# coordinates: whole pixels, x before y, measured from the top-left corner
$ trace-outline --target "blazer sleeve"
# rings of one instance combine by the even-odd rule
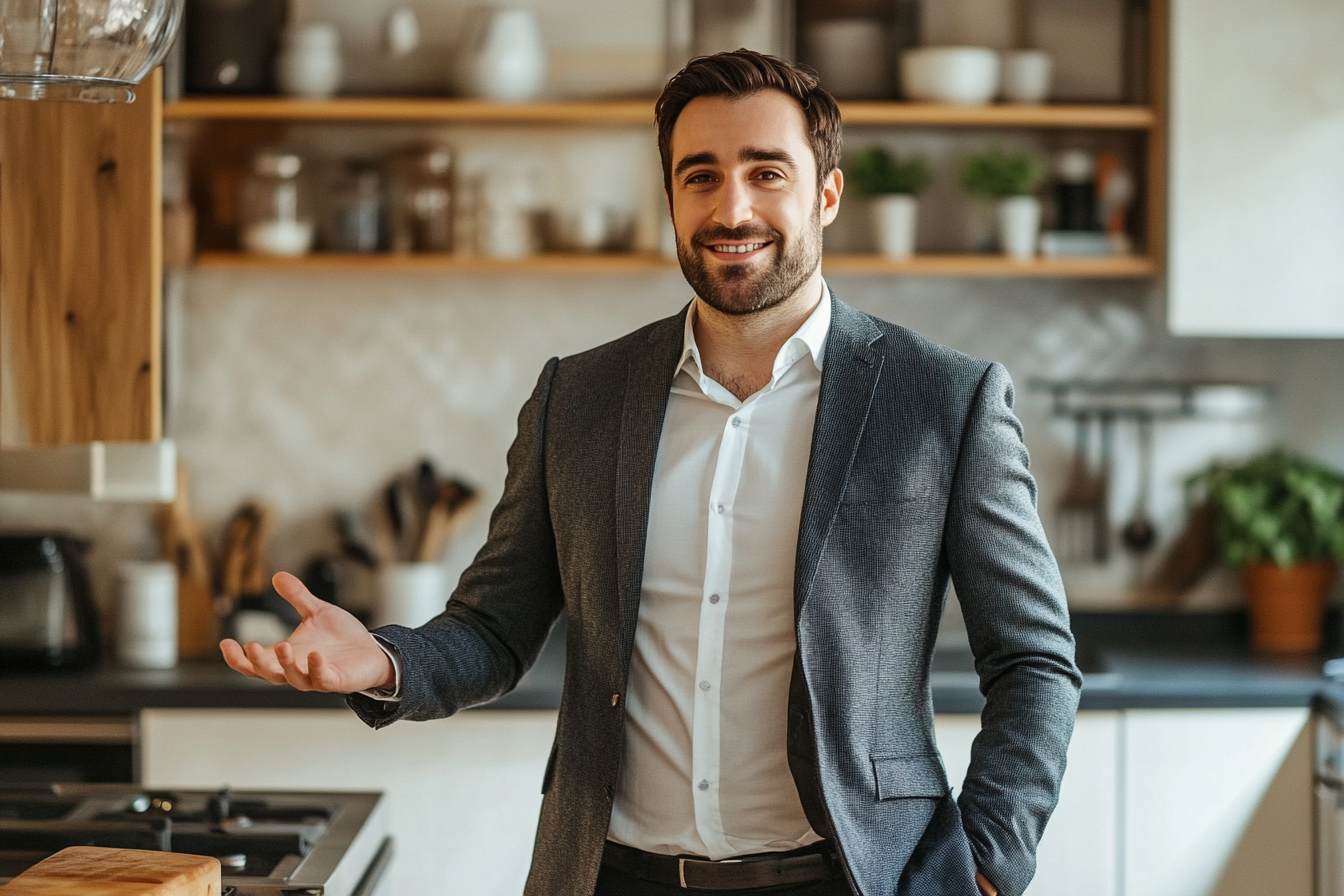
[[[1036,489],[1020,424],[1012,410],[1014,390],[1006,369],[992,363],[983,375],[969,411],[954,478],[944,540],[950,571],[964,615],[985,702],[981,731],[973,743],[970,766],[958,800],[971,848],[981,871],[1006,896],[1021,895],[1034,874],[1036,848],[1057,801],[1081,686],[1062,581],[1036,509]]]
[[[558,562],[546,491],[544,454],[547,408],[559,360],[552,358],[543,369],[534,391],[520,412],[517,435],[507,455],[508,471],[502,497],[491,516],[488,539],[462,577],[443,613],[416,629],[392,625],[375,630],[399,651],[403,670],[399,702],[387,702],[359,694],[347,696],[347,704],[370,726],[380,728],[400,719],[425,720],[449,716],[464,708],[487,702],[513,689],[537,658],[564,604]]]

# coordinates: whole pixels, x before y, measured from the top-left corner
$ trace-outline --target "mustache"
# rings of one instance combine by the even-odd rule
[[[783,242],[783,235],[775,229],[762,225],[745,225],[733,228],[714,225],[702,229],[695,234],[692,239],[693,244],[703,247],[715,241],[738,241]]]

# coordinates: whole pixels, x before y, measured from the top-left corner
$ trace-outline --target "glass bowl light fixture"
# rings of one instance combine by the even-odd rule
[[[165,57],[178,31],[183,15],[183,0],[0,0],[0,98],[34,100],[73,100],[105,103],[134,101],[134,86]]]

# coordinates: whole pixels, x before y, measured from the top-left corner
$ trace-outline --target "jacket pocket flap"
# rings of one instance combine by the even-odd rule
[[[881,800],[912,797],[941,798],[950,792],[940,759],[936,755],[918,754],[905,756],[874,756],[872,760],[874,768],[877,798]]]

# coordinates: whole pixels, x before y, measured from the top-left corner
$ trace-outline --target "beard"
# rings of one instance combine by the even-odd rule
[[[819,202],[795,241],[788,241],[777,230],[761,225],[730,228],[714,225],[701,229],[687,240],[677,235],[677,256],[683,274],[700,299],[722,313],[738,316],[753,314],[777,306],[794,294],[805,284],[819,265],[822,251],[822,231]],[[775,248],[773,262],[729,264],[712,271],[705,256],[709,244],[718,241],[770,242]]]

